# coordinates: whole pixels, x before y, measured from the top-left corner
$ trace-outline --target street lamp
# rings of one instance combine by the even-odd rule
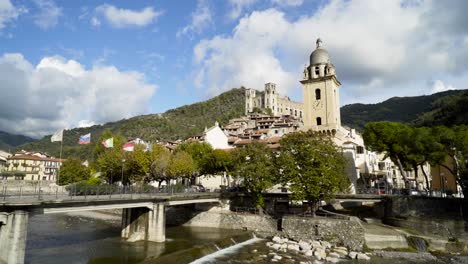
[[[122,166],[121,177],[121,181],[122,187],[124,184],[123,180],[124,172],[124,164],[126,160],[125,159],[124,157],[122,160]]]

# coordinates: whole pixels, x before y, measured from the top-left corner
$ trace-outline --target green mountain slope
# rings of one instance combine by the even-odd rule
[[[63,153],[63,157],[77,156],[83,159],[90,159],[95,145],[103,130],[110,130],[115,134],[120,134],[128,139],[139,137],[145,140],[153,142],[160,140],[164,141],[168,140],[185,139],[191,136],[202,133],[205,127],[212,127],[217,120],[220,124],[227,124],[228,120],[243,115],[245,107],[245,88],[237,88],[226,92],[206,101],[184,106],[170,110],[162,114],[154,114],[138,116],[131,118],[85,128],[77,128],[64,131]],[[44,151],[56,156],[58,156],[60,151],[60,142],[50,143],[50,136],[46,136],[40,140],[19,147],[18,149]],[[78,140],[80,136],[91,132],[92,145],[78,145]]]
[[[362,130],[366,123],[377,121],[388,121],[399,122],[421,126],[424,125],[434,125],[443,124],[451,126],[455,124],[468,123],[468,119],[459,118],[455,112],[451,112],[448,110],[456,107],[458,111],[462,111],[462,108],[458,108],[453,105],[462,103],[463,100],[468,100],[468,91],[464,90],[451,90],[426,96],[404,97],[394,97],[380,103],[374,104],[352,104],[341,107],[341,116],[343,125]],[[456,120],[457,123],[450,123],[449,120]],[[462,113],[465,117],[467,113]]]
[[[7,151],[10,149],[20,145],[34,141],[35,140],[27,136],[10,134],[2,131],[0,131],[0,149]]]

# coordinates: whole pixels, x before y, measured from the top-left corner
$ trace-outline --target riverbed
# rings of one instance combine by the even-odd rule
[[[217,247],[216,243],[239,235],[243,231],[235,230],[225,230],[210,228],[176,227],[170,227],[166,229],[167,242],[163,243],[144,242],[128,243],[120,239],[120,216],[92,212],[81,212],[73,214],[62,214],[38,215],[31,217],[29,222],[26,255],[26,263],[37,264],[45,263],[50,264],[79,264],[84,263],[93,264],[169,263],[177,260],[171,256],[188,254],[179,264],[188,263],[195,260],[190,254],[189,248]],[[259,239],[254,239],[247,243],[231,248],[205,258],[197,263],[271,263],[272,250],[265,245],[267,240]],[[431,262],[421,262],[417,257],[413,259],[403,258],[387,258],[373,257],[369,263],[391,264],[414,263],[468,263],[468,256],[445,256]],[[302,261],[311,260],[297,253],[277,253],[284,257],[277,263],[298,263]],[[350,260],[344,260],[339,263],[358,263]]]

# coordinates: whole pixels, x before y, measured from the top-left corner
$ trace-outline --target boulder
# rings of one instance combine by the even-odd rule
[[[313,251],[311,250],[307,250],[309,251],[305,251],[304,254],[306,256],[313,256]]]
[[[279,250],[281,248],[281,244],[274,244],[270,247],[276,250]]]
[[[357,252],[351,251],[350,251],[348,255],[348,257],[352,259],[356,259],[358,254]]]
[[[304,241],[300,241],[298,244],[302,252],[303,251],[305,252],[311,249],[311,245],[308,243]]]
[[[348,251],[346,250],[344,250],[340,248],[335,248],[331,251],[336,253],[341,257],[343,257],[348,255]]]
[[[358,253],[357,255],[357,259],[360,260],[370,260],[370,257],[368,256],[364,253]]]
[[[279,255],[275,255],[273,258],[273,259],[280,260],[283,258],[283,257]]]
[[[338,263],[340,260],[339,259],[334,257],[328,257],[330,256],[326,257],[326,261],[330,263]]]
[[[340,255],[338,253],[334,252],[330,252],[328,255],[328,257],[335,258],[340,258]]]
[[[299,245],[295,244],[289,244],[287,247],[288,250],[299,251],[300,251],[300,249]]]
[[[279,244],[283,242],[281,238],[277,236],[274,236],[272,239],[273,242],[278,243],[279,243]]]
[[[331,248],[331,244],[329,242],[325,241],[321,241],[320,244],[325,248]]]
[[[314,253],[313,253],[316,259],[321,260],[326,258],[326,254],[325,250],[321,249],[323,250],[315,250]]]
[[[312,241],[311,243],[312,247],[317,248],[317,247],[321,247],[323,246],[319,243],[321,242],[316,241]]]

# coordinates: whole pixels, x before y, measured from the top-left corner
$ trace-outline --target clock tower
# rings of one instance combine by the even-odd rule
[[[304,112],[304,129],[311,129],[334,135],[341,127],[339,96],[339,87],[341,84],[336,77],[335,69],[326,50],[322,48],[322,41],[317,38],[316,45],[316,49],[310,54],[310,65],[305,67],[303,80],[301,82],[303,86]]]

